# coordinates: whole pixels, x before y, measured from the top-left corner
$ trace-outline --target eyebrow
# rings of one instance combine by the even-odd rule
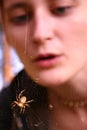
[[[48,0],[53,2],[56,1],[60,3],[63,2],[75,2],[79,0]]]
[[[6,12],[9,12],[15,9],[22,8],[27,9],[27,3],[24,2],[20,3],[21,2],[10,5],[7,7],[5,9]]]

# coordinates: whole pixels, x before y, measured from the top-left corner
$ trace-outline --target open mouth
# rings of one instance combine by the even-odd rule
[[[57,57],[55,56],[57,55],[55,55],[49,54],[51,55],[47,55],[39,56],[40,57],[36,58],[36,61],[40,61],[51,60]]]
[[[34,61],[34,62],[36,65],[37,66],[43,68],[51,67],[55,65],[56,63],[57,65],[58,60],[59,62],[60,56],[52,54],[48,54],[46,55],[39,55]]]

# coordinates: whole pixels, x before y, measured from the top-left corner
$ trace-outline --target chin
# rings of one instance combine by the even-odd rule
[[[51,75],[49,76],[41,76],[43,77],[37,76],[39,77],[36,81],[35,77],[31,78],[38,84],[39,84],[44,87],[53,88],[60,86],[63,84],[65,83],[63,82],[67,81],[62,78],[64,77],[61,78],[60,76],[59,79],[57,75],[57,77],[55,77]]]
[[[30,73],[28,73],[33,80],[34,81],[39,84],[45,87],[56,87],[60,86],[65,83],[68,82],[72,74],[67,70],[66,71],[63,69],[51,69],[51,70],[37,71],[30,71],[32,72],[27,71]]]

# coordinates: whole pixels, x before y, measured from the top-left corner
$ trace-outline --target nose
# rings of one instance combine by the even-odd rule
[[[48,18],[47,14],[42,13],[38,13],[35,17],[34,24],[33,29],[34,27],[32,36],[33,42],[34,43],[43,43],[52,39],[53,38],[53,34],[52,30],[51,21],[49,17]]]

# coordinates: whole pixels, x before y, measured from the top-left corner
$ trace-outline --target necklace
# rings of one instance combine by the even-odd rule
[[[70,108],[78,108],[79,106],[79,108],[87,106],[87,100],[78,100],[76,101],[64,99],[59,98],[59,102],[58,100],[59,104],[60,104],[64,106],[66,106]],[[54,106],[51,104],[49,104],[49,108],[52,110]]]
[[[87,106],[87,100],[78,100],[76,101],[64,99],[59,99],[59,102],[63,105],[65,106],[74,108],[79,107],[83,107]]]

